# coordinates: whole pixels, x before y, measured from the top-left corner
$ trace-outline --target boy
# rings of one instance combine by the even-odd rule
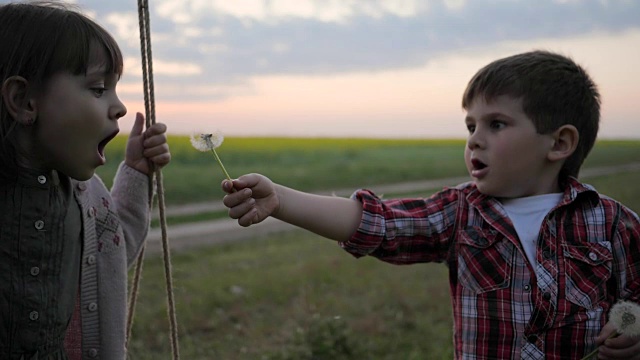
[[[640,220],[636,214],[613,200],[600,195],[592,187],[576,181],[580,167],[596,140],[600,114],[600,97],[595,85],[584,70],[567,57],[545,51],[533,51],[497,60],[481,69],[470,81],[464,94],[462,104],[467,113],[465,121],[469,133],[464,156],[472,181],[453,188],[447,188],[426,199],[381,200],[368,190],[358,190],[350,199],[307,194],[273,183],[262,175],[250,174],[222,184],[229,213],[241,226],[249,226],[271,216],[337,241],[347,251],[357,257],[369,255],[394,264],[429,262],[446,262],[450,270],[450,289],[453,307],[455,355],[457,359],[580,359],[600,344],[599,357],[610,359],[640,359],[640,339],[622,336],[604,341],[615,329],[607,321],[608,310],[618,300],[640,302]]]

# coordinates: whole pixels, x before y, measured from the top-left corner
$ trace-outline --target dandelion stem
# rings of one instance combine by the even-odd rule
[[[219,165],[223,171],[226,177],[229,181],[233,181],[232,180],[230,176],[226,170],[222,162],[214,148],[211,148],[211,150],[215,157]]]
[[[595,349],[580,360],[587,360],[592,358],[598,353],[599,347],[595,347],[597,348]],[[613,338],[614,338],[620,335],[617,331],[615,331],[609,335],[606,340]]]
[[[598,347],[591,352],[581,359],[582,360],[586,360],[590,359],[598,353]]]

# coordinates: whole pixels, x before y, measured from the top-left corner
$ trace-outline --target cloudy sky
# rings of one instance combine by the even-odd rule
[[[603,99],[602,138],[640,137],[640,1],[626,0],[232,0],[149,0],[157,119],[168,124],[172,133],[220,130],[228,136],[243,135],[409,137],[466,137],[460,98],[468,79],[481,67],[493,60],[516,53],[536,49],[556,51],[570,56],[588,70],[599,85]],[[130,109],[121,127],[127,129],[134,112],[143,110],[137,0],[76,0],[80,8],[112,32],[125,53],[125,73],[118,87],[120,96]]]

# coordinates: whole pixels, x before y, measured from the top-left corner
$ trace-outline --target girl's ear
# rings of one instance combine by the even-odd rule
[[[13,117],[16,122],[25,126],[33,125],[37,116],[37,110],[35,105],[35,99],[30,96],[29,88],[29,84],[27,80],[20,76],[13,76],[6,79],[2,85],[2,99],[9,114]]]
[[[577,147],[579,140],[579,133],[575,126],[571,125],[563,125],[551,134],[554,140],[553,146],[548,153],[547,158],[552,162],[565,160],[573,154]]]

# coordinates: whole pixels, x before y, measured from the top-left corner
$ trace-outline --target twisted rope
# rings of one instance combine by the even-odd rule
[[[154,201],[153,180],[155,175],[161,228],[167,295],[168,313],[170,328],[172,356],[174,360],[180,359],[177,324],[174,298],[170,249],[168,242],[163,183],[161,169],[156,169],[150,174],[149,189],[149,204],[151,209]],[[146,128],[155,123],[155,106],[150,29],[149,9],[147,0],[138,0],[138,7],[143,78]],[[136,263],[134,276],[132,280],[127,324],[126,344],[128,348],[139,288],[145,248],[144,244]]]

